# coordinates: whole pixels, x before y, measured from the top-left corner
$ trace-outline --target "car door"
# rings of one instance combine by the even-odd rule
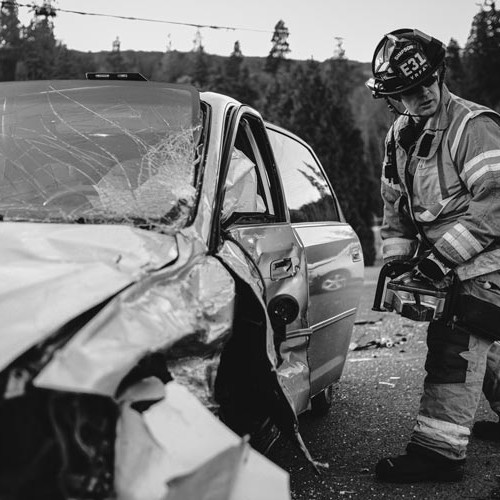
[[[311,333],[308,348],[311,382],[311,397],[339,380],[345,362],[361,291],[364,267],[361,247],[357,236],[350,225],[346,223],[332,189],[317,158],[311,148],[297,137],[280,128],[268,124],[267,129],[282,182],[293,228],[305,248],[308,278],[309,302],[307,315]]]
[[[287,218],[287,210],[278,173],[275,166],[262,118],[249,108],[243,107],[229,121],[226,142],[230,159],[224,175],[221,212],[221,227],[229,236],[240,244],[256,264],[264,281],[268,310],[286,310],[283,306],[293,301],[297,307],[296,317],[286,325],[275,325],[275,333],[280,336],[286,331],[308,332],[307,316],[308,290],[305,255],[300,239]],[[307,407],[310,394],[309,369],[304,353],[300,362],[293,362],[294,369],[286,370],[288,375],[281,380],[293,402],[296,411],[300,411]],[[287,353],[281,353],[280,365],[285,372],[290,360]]]

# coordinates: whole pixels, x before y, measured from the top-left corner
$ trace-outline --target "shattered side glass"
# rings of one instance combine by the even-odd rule
[[[187,224],[196,200],[195,178],[198,161],[198,144],[201,128],[198,92],[191,88],[148,82],[53,81],[4,83],[0,85],[0,214],[4,220],[24,220],[46,222],[113,223],[147,226],[169,233],[174,232]]]

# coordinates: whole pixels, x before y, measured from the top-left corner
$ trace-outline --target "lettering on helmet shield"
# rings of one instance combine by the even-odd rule
[[[417,52],[419,50],[418,49],[417,45],[412,43],[413,44],[407,44],[402,48],[398,50],[392,55],[392,59],[396,62],[397,62],[409,51],[413,51]]]
[[[431,68],[426,58],[420,52],[416,52],[399,65],[400,73],[406,78],[413,81],[420,76],[425,72]]]

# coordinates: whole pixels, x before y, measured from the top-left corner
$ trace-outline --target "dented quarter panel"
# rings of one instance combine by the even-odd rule
[[[2,368],[33,345],[43,340],[55,332],[70,320],[105,300],[152,271],[162,268],[177,258],[176,238],[126,226],[49,224],[1,222],[0,228],[0,315],[2,322],[0,329],[0,364]]]

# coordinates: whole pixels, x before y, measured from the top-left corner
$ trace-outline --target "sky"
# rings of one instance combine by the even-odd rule
[[[276,23],[281,19],[289,30],[290,58],[324,60],[332,57],[340,39],[347,59],[370,62],[375,46],[384,34],[397,28],[417,28],[447,43],[454,37],[462,48],[467,40],[474,15],[479,12],[481,0],[243,0],[52,0],[52,6],[61,9],[54,21],[56,38],[64,43],[68,48],[83,51],[111,50],[113,41],[119,37],[121,51],[129,50],[164,51],[169,47],[173,50],[184,51],[192,50],[197,28],[165,22],[222,26],[218,29],[198,28],[206,52],[212,54],[228,55],[233,51],[234,42],[238,40],[244,56],[267,56],[271,48],[271,39]],[[66,10],[158,20],[163,22],[136,21],[70,13],[61,11]],[[19,16],[23,24],[27,24],[32,14],[27,7],[19,7]],[[44,0],[17,0],[19,4],[42,4]]]

